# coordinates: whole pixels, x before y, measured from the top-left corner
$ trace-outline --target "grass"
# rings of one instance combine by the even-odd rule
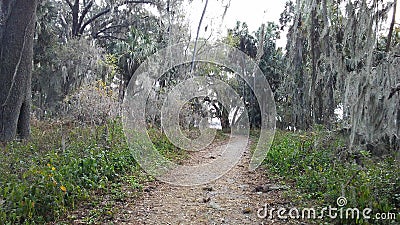
[[[378,212],[386,212],[396,213],[396,220],[378,220],[372,219],[366,220],[361,218],[357,220],[343,218],[325,222],[337,224],[398,224],[400,220],[399,210],[400,206],[400,166],[395,154],[378,158],[363,150],[345,154],[346,150],[343,138],[331,132],[324,131],[304,133],[296,133],[281,131],[277,131],[274,141],[264,162],[265,167],[278,178],[292,184],[296,188],[288,193],[288,197],[297,205],[305,207],[316,205],[320,207],[328,206],[337,207],[336,199],[343,195],[347,200],[347,207],[355,207],[359,209],[371,208],[373,217]],[[321,221],[313,221],[320,223]]]
[[[115,201],[126,198],[126,185],[135,192],[140,190],[142,182],[151,178],[143,173],[134,159],[132,151],[128,148],[120,120],[113,120],[104,125],[92,127],[58,122],[45,122],[35,121],[32,126],[32,137],[28,141],[8,143],[4,148],[0,160],[0,224],[41,224],[66,218],[66,213],[75,209],[82,204],[92,206],[88,217],[82,220],[88,223],[102,223],[97,220],[105,216],[112,217],[113,211],[104,209],[112,208],[112,205],[97,207],[99,200],[105,196]],[[156,148],[169,159],[178,160],[184,157],[183,153],[172,145],[165,136],[153,129],[150,133],[152,140],[157,140],[155,144]]]
[[[84,224],[99,224],[111,221],[116,212],[114,207],[127,199],[133,199],[141,190],[142,183],[153,178],[143,173],[134,159],[132,151],[128,148],[120,120],[113,120],[104,125],[92,127],[60,122],[34,122],[32,128],[32,138],[28,141],[8,143],[2,150],[0,161],[0,224],[41,224],[56,221],[67,224],[79,217]],[[347,207],[370,208],[375,212],[398,212],[400,205],[400,167],[395,154],[378,158],[363,150],[351,152],[346,151],[343,138],[331,132],[324,131],[300,133],[277,131],[272,147],[268,152],[264,164],[267,169],[276,179],[283,180],[295,187],[287,193],[293,204],[303,207],[317,206],[322,207],[330,205],[335,208],[337,198],[341,196],[347,197]],[[171,144],[166,136],[154,129],[149,129],[149,136],[159,152],[169,159],[178,162],[186,158],[185,152]],[[396,220],[352,220],[338,219],[331,221],[313,221],[317,223],[352,224],[399,224],[400,217],[398,213]],[[217,141],[223,141],[227,136],[221,132],[217,132]],[[83,216],[72,212],[85,211]],[[257,132],[252,131],[252,137],[257,136]]]
[[[171,143],[166,135],[158,130],[153,128],[152,128],[148,130],[148,132],[149,136],[153,144],[162,155],[170,160],[175,161],[173,162],[179,163],[183,160],[187,158],[187,156],[186,151],[183,150],[177,147],[172,143]]]

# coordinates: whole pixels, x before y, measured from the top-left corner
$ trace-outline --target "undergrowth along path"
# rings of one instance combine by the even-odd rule
[[[277,208],[289,205],[282,196],[282,189],[279,185],[271,184],[266,174],[265,169],[259,168],[254,171],[248,171],[248,167],[251,156],[249,148],[245,148],[241,161],[222,177],[210,183],[203,185],[187,187],[173,185],[156,181],[147,183],[143,186],[143,194],[130,205],[121,210],[116,218],[115,222],[119,224],[272,224],[288,224],[288,221],[263,218],[258,217],[258,210],[267,204],[272,207]],[[190,152],[190,158],[183,163],[189,165],[205,163],[211,160],[217,160],[221,155],[221,150],[224,146],[218,147],[214,146],[206,150],[197,152]],[[264,188],[268,187],[275,187],[268,190]]]

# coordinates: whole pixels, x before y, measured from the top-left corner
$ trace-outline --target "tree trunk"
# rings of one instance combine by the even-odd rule
[[[231,129],[229,122],[229,117],[228,119],[229,113],[225,107],[223,106],[220,107],[222,108],[220,120],[221,122],[221,126],[223,131],[228,133],[229,131],[230,133],[230,127]]]
[[[312,16],[311,21],[310,33],[311,35],[310,39],[311,51],[311,81],[309,89],[309,93],[308,95],[310,98],[310,107],[312,114],[312,122],[313,124],[317,123],[321,123],[320,119],[321,117],[321,112],[320,108],[317,104],[321,102],[321,93],[316,94],[316,89],[319,93],[321,88],[319,87],[316,88],[317,75],[318,75],[317,66],[317,62],[319,58],[318,46],[319,42],[318,26],[318,19],[316,9],[319,4],[318,0],[312,8],[311,15]]]
[[[79,13],[79,0],[75,0],[75,2],[72,8],[71,7],[72,13],[72,34],[74,37],[79,36],[79,29],[78,25]]]
[[[386,52],[388,52],[390,49],[392,37],[394,25],[396,20],[396,12],[397,4],[397,0],[394,1],[393,9],[393,13],[392,20],[390,26],[388,35],[387,40],[386,48]]]
[[[29,120],[30,118],[31,92],[31,79],[33,52],[33,41],[36,13],[37,0],[3,0],[0,4],[0,98],[0,141],[9,141],[15,139],[18,134],[22,138],[28,137],[30,132]]]

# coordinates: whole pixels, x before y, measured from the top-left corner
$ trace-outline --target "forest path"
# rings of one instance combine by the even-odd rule
[[[186,187],[173,185],[157,181],[147,183],[143,188],[143,194],[139,197],[131,204],[120,211],[115,222],[119,224],[220,224],[287,224],[289,221],[263,219],[258,217],[256,212],[266,204],[276,208],[289,204],[282,197],[282,187],[271,183],[266,174],[265,169],[259,168],[253,172],[248,171],[249,160],[251,156],[248,146],[244,151],[241,159],[230,171],[220,178],[210,183],[203,185]],[[189,153],[191,158],[183,164],[203,163],[220,157],[220,152],[223,145],[219,147],[214,146],[204,151]],[[244,139],[241,141],[248,141]]]

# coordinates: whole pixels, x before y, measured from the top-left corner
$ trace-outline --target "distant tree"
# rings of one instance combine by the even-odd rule
[[[34,111],[36,116],[40,117],[58,114],[60,110],[60,102],[68,95],[79,89],[82,84],[94,79],[104,81],[108,86],[112,83],[118,85],[119,97],[122,102],[126,87],[140,63],[157,49],[169,44],[180,42],[184,36],[188,33],[188,29],[183,20],[182,0],[126,1],[121,0],[113,1],[67,0],[49,0],[40,2],[37,11],[37,19],[34,46],[34,69],[32,82]]]
[[[138,4],[157,4],[156,0],[134,0],[112,1],[102,2],[104,1],[84,0],[63,0],[69,6],[69,15],[66,15],[63,19],[63,24],[69,31],[71,36],[74,37],[82,36],[85,31],[88,27],[92,27],[92,31],[95,24],[97,31],[91,34],[96,37],[101,34],[111,34],[115,32],[115,28],[128,27],[129,25],[128,21],[118,21],[118,19],[115,15],[119,13],[123,13],[125,17],[128,15],[131,10],[128,6]],[[113,31],[110,33],[107,31]],[[126,13],[122,11],[127,11]],[[114,16],[109,16],[111,14]]]
[[[387,14],[397,2],[362,0],[358,1],[306,0],[297,0],[296,4],[288,3],[286,12],[282,14],[281,24],[283,28],[289,24],[285,57],[286,63],[286,74],[282,87],[282,92],[286,94],[287,110],[291,115],[290,124],[297,129],[304,130],[311,129],[317,125],[332,129],[339,127],[351,131],[349,137],[349,149],[361,146],[379,155],[392,149],[399,149],[400,144],[399,133],[400,103],[394,93],[400,76],[398,52],[398,33],[393,21],[393,15],[388,37],[379,35],[382,23],[386,23]],[[337,118],[335,111],[340,112],[341,116]],[[346,11],[340,10],[345,5]],[[290,9],[295,7],[294,11]]]
[[[4,0],[0,2],[0,97],[0,141],[9,141],[14,139],[18,135],[22,138],[27,138],[30,133],[30,129],[29,122],[30,118],[31,96],[31,77],[33,53],[33,40],[36,16],[37,0]]]
[[[246,23],[237,22],[236,27],[228,30],[228,34],[225,40],[228,44],[239,49],[251,58],[257,62],[260,69],[269,83],[271,90],[275,93],[281,83],[282,77],[282,51],[276,47],[276,40],[279,36],[279,30],[277,25],[269,21],[266,25],[261,26],[254,34],[250,34]],[[246,84],[244,80],[237,76],[239,84],[236,88],[238,93],[241,95],[245,103],[249,114],[251,127],[261,127],[261,119],[260,108],[256,99],[250,87],[255,85],[256,80],[250,84]],[[278,100],[278,95],[274,97]]]

